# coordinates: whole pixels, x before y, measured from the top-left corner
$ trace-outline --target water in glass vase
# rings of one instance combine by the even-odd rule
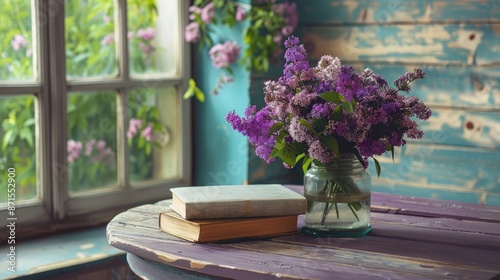
[[[362,165],[358,163],[356,158],[352,155],[342,155],[335,162],[326,166],[313,165],[306,173],[304,179],[304,195],[308,202],[308,208],[304,218],[302,232],[312,236],[321,237],[359,237],[363,236],[371,230],[370,221],[370,192],[371,178]]]
[[[324,234],[331,234],[342,235],[342,231],[346,235],[358,235],[355,233],[359,231],[363,232],[370,223],[370,198],[354,202],[361,206],[358,211],[347,203],[331,203],[312,201],[308,200],[308,204],[315,204],[308,211],[304,218],[304,223],[306,223],[308,228],[317,231],[328,231]],[[321,235],[321,232],[320,232],[315,235]]]

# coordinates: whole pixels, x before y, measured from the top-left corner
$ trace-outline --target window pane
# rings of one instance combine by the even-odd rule
[[[31,11],[31,1],[27,0],[20,1],[16,0],[0,0],[0,6],[2,10],[0,13],[0,34],[2,34],[0,41],[0,80],[25,80],[34,79],[33,60],[33,52],[34,48],[32,32]]]
[[[116,53],[114,10],[114,0],[91,0],[83,1],[65,0],[65,27],[67,76],[71,78],[103,76],[115,76],[117,72]]]
[[[151,0],[146,1],[142,0],[128,0],[128,29],[130,64],[130,70],[132,74],[163,73],[176,74],[176,55],[178,43],[180,38],[178,30],[178,21],[179,13],[177,1]]]
[[[116,94],[113,92],[101,92],[97,93],[73,93],[68,96],[68,140],[67,144],[68,158],[68,184],[70,192],[77,192],[97,189],[112,185],[117,183],[117,165],[116,154],[117,148],[116,111]]]
[[[0,150],[0,170],[3,172],[0,175],[0,204],[6,202],[8,189],[15,188],[15,199],[17,203],[23,200],[32,199],[37,197],[36,165],[36,146],[35,129],[34,106],[35,98],[30,96],[23,96],[21,97],[0,97],[0,120],[2,120],[0,128],[1,143]],[[8,187],[8,175],[13,178],[15,186]],[[14,175],[8,174],[8,170],[13,171]]]
[[[129,155],[130,165],[129,169],[131,182],[136,182],[162,178],[172,178],[178,175],[178,160],[180,156],[179,133],[177,126],[178,116],[177,95],[174,88],[164,88],[160,89],[143,89],[135,90],[129,94],[128,100],[129,108],[129,124],[127,133],[129,148]]]

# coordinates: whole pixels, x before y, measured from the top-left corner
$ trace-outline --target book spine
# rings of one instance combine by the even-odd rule
[[[186,204],[186,219],[203,219],[226,218],[255,217],[284,216],[305,214],[306,208],[306,200],[267,200],[265,201],[240,201],[200,203],[194,203]]]

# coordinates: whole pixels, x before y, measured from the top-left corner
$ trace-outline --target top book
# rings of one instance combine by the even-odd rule
[[[303,196],[279,184],[266,184],[264,185],[234,185],[212,186],[184,187],[172,188],[172,203],[171,208],[185,219],[204,219],[227,218],[279,216],[299,215],[306,213],[307,201]]]

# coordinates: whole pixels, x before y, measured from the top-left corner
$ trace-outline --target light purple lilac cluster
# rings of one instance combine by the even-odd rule
[[[129,31],[126,36],[131,40],[135,38],[139,39],[139,47],[142,52],[145,56],[149,56],[153,54],[156,50],[154,39],[155,39],[155,29],[152,27],[148,27],[144,29],[138,29],[136,33],[133,31]],[[113,46],[115,39],[115,34],[107,34],[101,41],[101,46],[105,47],[106,46]]]
[[[315,67],[309,67],[308,54],[298,38],[291,36],[285,43],[286,49],[283,76],[276,81],[269,81],[265,83],[264,89],[266,105],[259,111],[254,105],[246,109],[244,117],[240,117],[233,111],[228,114],[226,119],[233,128],[247,137],[252,144],[256,146],[256,154],[270,164],[277,157],[283,160],[286,166],[291,166],[298,162],[285,159],[308,157],[317,163],[328,164],[339,155],[333,150],[338,150],[339,154],[354,153],[366,168],[368,164],[367,158],[382,154],[396,146],[402,146],[406,144],[405,138],[418,139],[422,137],[423,133],[412,118],[427,120],[431,115],[431,110],[417,97],[400,94],[411,90],[410,83],[425,76],[424,72],[420,69],[409,72],[394,81],[395,88],[391,87],[383,78],[368,68],[358,74],[353,67],[341,64],[340,60],[331,56],[323,56]]]
[[[229,41],[224,42],[226,43],[221,44],[217,44],[212,47],[209,52],[210,57],[212,61],[213,66],[218,69],[223,68],[227,68],[237,60],[240,52],[240,48],[237,43]]]
[[[28,41],[25,36],[24,36],[20,34],[17,34],[12,38],[11,43],[12,48],[16,51],[20,51],[24,49],[26,49],[26,57],[31,57],[32,53],[31,46],[30,46]]]
[[[143,125],[143,121],[139,119],[137,119],[131,118],[129,122],[129,127],[127,131],[127,138],[133,138],[139,131]],[[148,123],[142,130],[140,135],[150,142],[153,141],[154,137],[154,131],[153,127],[151,123]]]
[[[95,139],[91,139],[85,144],[85,148],[84,155],[90,158],[91,162],[112,163],[114,159],[115,152],[111,148],[106,146],[106,142],[103,140],[96,141]],[[76,141],[71,139],[67,141],[68,163],[74,163],[82,156],[83,144],[81,141]]]

